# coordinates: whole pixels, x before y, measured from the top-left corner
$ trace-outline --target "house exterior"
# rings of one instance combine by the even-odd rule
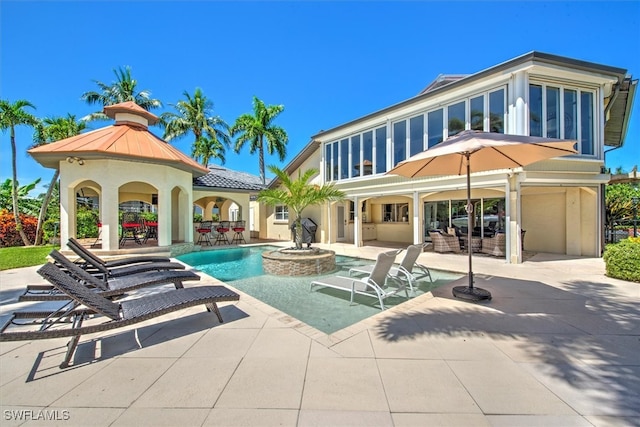
[[[362,246],[373,240],[411,244],[430,240],[428,230],[471,227],[480,238],[501,232],[506,234],[506,262],[521,263],[524,238],[527,250],[579,256],[600,256],[603,250],[604,188],[610,177],[605,170],[605,151],[623,146],[637,83],[623,69],[537,52],[532,52],[474,74],[441,76],[414,97],[312,136],[311,141],[284,169],[293,176],[312,167],[320,170],[313,183],[333,185],[347,194],[347,201],[309,208],[303,213],[318,224],[318,240],[325,243],[344,242]],[[462,176],[443,176],[411,179],[385,174],[399,162],[429,148],[465,129],[576,140],[578,154],[539,162],[522,168],[497,170],[472,174],[471,181],[474,210],[473,224],[469,225],[464,207],[466,203],[466,178]],[[285,206],[265,209],[261,238],[282,238],[292,221]],[[276,179],[269,186],[279,185]]]

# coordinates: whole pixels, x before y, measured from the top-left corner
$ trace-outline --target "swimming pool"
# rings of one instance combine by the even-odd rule
[[[251,246],[189,253],[176,257],[181,261],[208,274],[269,305],[323,332],[330,334],[380,312],[377,299],[356,295],[354,305],[350,305],[349,293],[329,288],[316,287],[310,292],[310,284],[315,278],[331,275],[349,276],[348,270],[354,266],[371,264],[375,261],[370,260],[336,255],[336,271],[324,275],[296,277],[273,276],[264,273],[262,267],[262,255],[263,251],[280,249],[274,246]],[[431,270],[434,281],[433,285],[428,279],[419,281],[415,297],[463,276],[459,274],[435,270]],[[385,306],[390,307],[406,301],[403,293],[385,300]]]

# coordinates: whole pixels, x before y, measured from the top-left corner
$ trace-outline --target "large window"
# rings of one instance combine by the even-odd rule
[[[282,205],[278,205],[276,206],[275,207],[275,220],[278,221],[288,221],[289,217],[288,208],[288,206]]]
[[[428,113],[428,146],[429,148],[443,141],[443,109],[439,109]]]
[[[409,157],[421,152],[424,151],[424,117],[425,116],[421,115],[410,119],[410,150]]]
[[[386,172],[387,168],[387,154],[386,147],[387,131],[386,127],[380,127],[375,130],[375,143],[376,151],[375,160],[376,158],[375,167],[375,173],[382,173]]]
[[[428,237],[428,230],[440,230],[446,233],[449,227],[456,227],[461,235],[466,235],[468,231],[468,215],[466,211],[466,200],[444,200],[446,201],[429,202],[425,202],[423,206],[424,211],[424,223],[425,237]],[[505,198],[486,198],[484,199],[472,199],[473,208],[472,223],[472,234],[476,236],[492,236],[497,232],[505,232]]]
[[[471,130],[484,131],[484,112],[485,111],[484,104],[484,96],[478,96],[470,100],[470,126]]]
[[[404,121],[397,122],[393,124],[393,158],[394,166],[400,162],[406,159],[406,121],[402,120]]]
[[[465,102],[459,102],[448,107],[448,136],[452,136],[464,130],[466,125],[465,114]]]
[[[363,158],[361,170],[361,175],[371,175],[373,172],[373,131],[363,132],[362,150],[363,152]]]
[[[595,155],[595,137],[594,102],[595,92],[590,90],[564,87],[560,85],[532,84],[529,87],[529,135],[534,136],[577,140],[579,144],[579,152],[585,155]]]
[[[325,179],[328,181],[332,180],[332,145],[330,144],[326,144],[325,147]]]
[[[360,135],[356,135],[351,138],[351,166],[352,164],[351,171],[351,175],[353,178],[361,175],[360,153],[361,155],[360,146]]]
[[[408,222],[409,218],[408,209],[408,203],[395,203],[391,204],[386,204],[382,205],[383,209],[383,222]]]
[[[489,93],[489,119],[490,123],[488,131],[496,133],[505,133],[505,128],[504,124],[505,120],[505,110],[506,112],[505,102],[506,98],[504,89],[500,89]]]
[[[349,138],[340,141],[340,179],[345,179],[349,178]]]

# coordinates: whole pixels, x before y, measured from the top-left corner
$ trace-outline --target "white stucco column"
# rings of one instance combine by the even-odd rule
[[[413,195],[413,243],[416,244],[422,243],[423,239],[421,235],[421,231],[420,210],[418,192],[414,190]]]
[[[167,246],[171,245],[172,229],[172,208],[171,203],[172,195],[170,190],[163,187],[158,189],[158,246]]]
[[[508,190],[508,198],[506,201],[506,229],[507,233],[506,238],[506,258],[508,263],[522,263],[521,236],[521,226],[522,210],[521,203],[521,188],[518,174],[515,175],[508,178],[507,186]]]
[[[527,73],[524,71],[519,71],[513,75],[513,99],[510,105],[511,114],[509,116],[514,118],[509,121],[510,127],[513,131],[512,133],[519,135],[528,135],[527,102],[528,96]]]
[[[119,211],[119,193],[118,188],[104,183],[100,183],[102,187],[100,198],[100,218],[102,225],[101,237],[103,250],[117,250],[119,247],[119,239],[120,237],[118,209]]]
[[[580,218],[581,218],[581,209],[580,188],[567,188],[565,199],[566,208],[565,206],[566,238],[566,254],[571,255],[578,256],[582,255],[581,245],[582,241],[582,230]]]
[[[361,228],[360,213],[361,209],[360,202],[357,196],[353,200],[354,206],[354,243],[355,247],[359,247],[363,246],[363,242],[361,240],[362,233]]]
[[[65,247],[70,237],[75,237],[76,224],[75,217],[76,217],[75,210],[75,192],[73,188],[70,188],[68,183],[64,181],[61,174],[60,183],[60,225],[61,247]],[[73,234],[69,234],[71,230],[75,230]]]

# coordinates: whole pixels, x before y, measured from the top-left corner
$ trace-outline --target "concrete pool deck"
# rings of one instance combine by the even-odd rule
[[[136,325],[144,348],[138,349],[132,327],[82,337],[71,369],[59,370],[67,339],[0,343],[0,406],[3,425],[182,426],[568,426],[640,426],[640,284],[605,277],[603,260],[535,253],[523,264],[513,265],[492,257],[474,256],[475,285],[492,291],[493,301],[474,305],[451,297],[452,283],[329,336],[318,332],[243,294],[239,302],[220,305],[225,322],[220,325],[214,315],[197,306]],[[42,283],[34,267],[0,272],[0,317],[27,306],[16,299],[27,283]],[[424,252],[418,261],[436,269],[465,272],[467,256]],[[351,245],[330,245],[339,254],[372,258],[385,247],[356,248]],[[197,286],[218,282],[205,274]],[[58,421],[28,420],[39,417],[57,417]]]

